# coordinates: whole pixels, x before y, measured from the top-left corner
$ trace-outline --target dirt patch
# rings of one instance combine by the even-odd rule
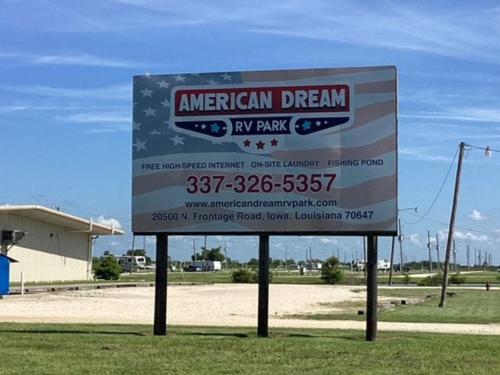
[[[0,322],[80,323],[153,324],[154,288],[148,287],[133,288],[75,291],[9,296],[0,301]],[[217,284],[196,286],[172,286],[168,288],[168,323],[175,325],[225,326],[255,326],[257,319],[257,284]],[[366,292],[349,286],[304,285],[270,285],[270,327],[365,329],[365,321],[318,321],[286,318],[287,316],[324,313],[330,311],[332,307],[342,308],[363,305],[366,297]],[[379,322],[379,329],[384,330],[396,330],[490,334],[500,334],[500,325],[403,323]],[[379,298],[380,303],[395,297]]]

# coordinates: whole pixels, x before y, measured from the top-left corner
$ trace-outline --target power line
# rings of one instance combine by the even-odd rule
[[[457,229],[465,230],[481,234],[489,235],[493,235],[494,236],[499,234],[495,232],[486,232],[466,227],[462,227],[456,226]],[[414,213],[408,212],[406,213],[420,218],[423,220],[426,220],[432,222],[442,225],[448,225],[449,223],[442,221],[441,221],[434,219],[429,218],[425,218],[420,215]],[[408,224],[412,224],[408,222],[407,223],[405,220],[402,221]]]
[[[459,149],[457,147],[457,149],[451,163],[444,179],[437,193],[428,209],[425,212],[422,216],[416,215],[414,216],[418,216],[421,218],[420,219],[414,222],[409,222],[405,221],[405,223],[412,225],[417,224],[424,220],[429,213],[432,209],[437,201],[447,181],[453,166],[458,154]]]

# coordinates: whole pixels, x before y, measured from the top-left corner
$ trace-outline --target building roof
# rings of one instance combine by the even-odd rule
[[[96,223],[92,221],[92,219],[89,220],[75,216],[56,210],[42,206],[36,205],[0,205],[0,214],[5,213],[12,213],[45,222],[69,228],[77,232],[87,233],[97,235],[121,235],[125,232],[111,226]]]

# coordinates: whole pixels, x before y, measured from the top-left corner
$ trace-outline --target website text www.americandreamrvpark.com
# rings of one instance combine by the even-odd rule
[[[245,208],[249,207],[253,208],[264,207],[284,207],[288,208],[309,207],[337,207],[337,200],[322,200],[304,199],[302,200],[243,200],[221,201],[189,201],[184,204],[188,208]]]

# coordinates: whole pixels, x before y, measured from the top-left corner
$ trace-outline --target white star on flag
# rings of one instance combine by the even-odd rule
[[[145,150],[146,150],[146,146],[145,148],[146,142],[144,141],[140,141],[139,137],[138,139],[137,137],[135,144],[134,142],[133,146],[136,147],[136,151]]]
[[[169,138],[174,142],[174,146],[178,145],[179,144],[184,145],[184,138],[178,136],[178,135],[174,135],[176,136]]]
[[[232,76],[227,73],[225,73],[220,76],[224,79],[222,80],[232,80]]]
[[[133,125],[133,130],[137,130],[137,131],[141,130],[141,125],[143,124],[139,122],[135,122],[134,120]]]
[[[167,82],[163,80],[159,82],[158,81],[159,88],[169,88],[170,84]]]
[[[149,107],[150,108],[148,108],[142,111],[146,112],[145,113],[146,118],[147,117],[151,116],[155,116],[156,114],[156,110]]]
[[[215,81],[216,80],[211,79],[207,81],[208,85],[212,85],[211,86],[219,84]]]
[[[160,102],[160,104],[161,104],[163,108],[170,107],[170,103],[167,99],[166,97],[164,100],[165,101]]]
[[[183,82],[185,81],[185,77],[179,74],[174,76],[175,81],[179,82]]]
[[[152,95],[153,91],[147,88],[144,89],[140,91],[141,93],[143,98],[146,97],[152,97]]]
[[[212,145],[222,145],[222,141],[218,139],[214,139],[216,140],[212,140]]]
[[[151,137],[152,136],[157,135],[161,135],[162,133],[156,130],[154,130],[150,132]]]

